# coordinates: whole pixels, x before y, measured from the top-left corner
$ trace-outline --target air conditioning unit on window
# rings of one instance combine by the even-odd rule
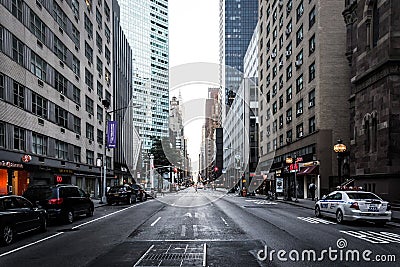
[[[291,31],[289,28],[287,29],[286,30],[285,32],[287,36],[288,35],[292,32]]]
[[[279,6],[281,6],[282,7],[284,3],[284,1],[282,0],[279,1]]]
[[[302,109],[298,109],[297,112],[297,114],[302,114],[303,110],[302,112]]]
[[[310,47],[310,52],[314,52],[315,51],[315,47],[313,46]]]
[[[272,59],[275,59],[276,57],[276,53],[272,53],[271,56]]]
[[[279,63],[279,67],[282,67],[283,65],[283,61],[280,61]]]
[[[314,104],[311,100],[309,103],[309,107],[313,107],[314,105]]]
[[[267,134],[265,135],[270,136],[270,131],[267,131]]]
[[[291,55],[291,51],[289,49],[287,52],[286,50],[286,55],[287,57]]]
[[[286,118],[287,122],[291,122],[292,118],[290,117],[288,117]]]
[[[303,62],[301,61],[303,60],[297,60],[295,63],[295,64],[297,67],[301,66]]]
[[[287,138],[286,141],[287,143],[291,143],[292,141],[292,139],[291,138]]]
[[[299,135],[299,137],[303,137],[303,132],[300,132]]]

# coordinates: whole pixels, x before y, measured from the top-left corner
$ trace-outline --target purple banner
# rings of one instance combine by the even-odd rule
[[[108,121],[107,134],[107,147],[110,148],[116,148],[117,123],[117,121]]]

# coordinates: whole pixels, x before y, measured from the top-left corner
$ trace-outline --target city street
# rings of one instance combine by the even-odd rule
[[[0,248],[0,266],[189,266],[322,266],[320,261],[329,266],[342,266],[369,265],[361,256],[365,255],[372,261],[369,266],[378,266],[375,255],[381,255],[380,259],[389,259],[389,255],[394,255],[398,261],[400,248],[400,228],[395,224],[378,227],[369,223],[349,223],[339,226],[334,220],[325,218],[319,219],[315,218],[312,210],[287,204],[279,201],[270,201],[257,198],[245,198],[219,191],[201,190],[196,191],[191,187],[177,193],[169,193],[156,199],[131,205],[107,206],[96,207],[95,216],[91,218],[82,217],[70,225],[50,225],[46,233],[35,233],[22,237],[10,246]],[[360,262],[345,259],[348,250],[359,251]],[[399,266],[394,262],[386,262],[384,266]],[[310,251],[316,251],[315,261]],[[362,253],[369,249],[371,253]],[[297,254],[300,259],[295,262]]]

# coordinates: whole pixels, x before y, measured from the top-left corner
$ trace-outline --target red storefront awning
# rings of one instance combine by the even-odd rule
[[[319,166],[317,165],[315,166],[304,167],[296,174],[299,175],[318,175],[319,173]]]

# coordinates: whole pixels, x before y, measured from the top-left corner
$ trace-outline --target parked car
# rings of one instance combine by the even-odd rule
[[[0,196],[0,243],[3,245],[8,245],[14,241],[16,235],[25,233],[36,230],[40,230],[44,232],[47,230],[47,224],[46,211],[42,209],[36,207],[28,200],[23,197],[19,196],[9,195],[11,196]]]
[[[147,198],[157,198],[157,191],[153,188],[150,187],[152,186],[147,186],[144,188],[145,192]]]
[[[135,203],[137,198],[137,194],[135,190],[130,186],[126,184],[127,185],[122,185],[112,186],[108,191],[106,195],[108,205],[111,205],[115,203],[117,204],[121,202],[126,202],[124,203],[130,204]]]
[[[131,186],[134,190],[136,193],[137,197],[140,201],[144,201],[147,200],[147,196],[144,189],[143,188],[143,187],[137,184],[132,184]]]
[[[317,217],[324,216],[334,217],[338,223],[342,223],[347,220],[350,221],[359,220],[372,221],[379,225],[383,225],[387,222],[391,220],[391,207],[389,203],[373,193],[362,191],[335,191],[326,196],[325,196],[320,200],[316,202],[315,209],[315,214]]]
[[[72,223],[77,216],[82,215],[89,217],[93,216],[94,210],[94,205],[88,194],[74,185],[59,184],[57,185],[31,186],[24,192],[23,196],[40,207],[46,209],[48,217],[51,219],[59,219],[67,223]]]

